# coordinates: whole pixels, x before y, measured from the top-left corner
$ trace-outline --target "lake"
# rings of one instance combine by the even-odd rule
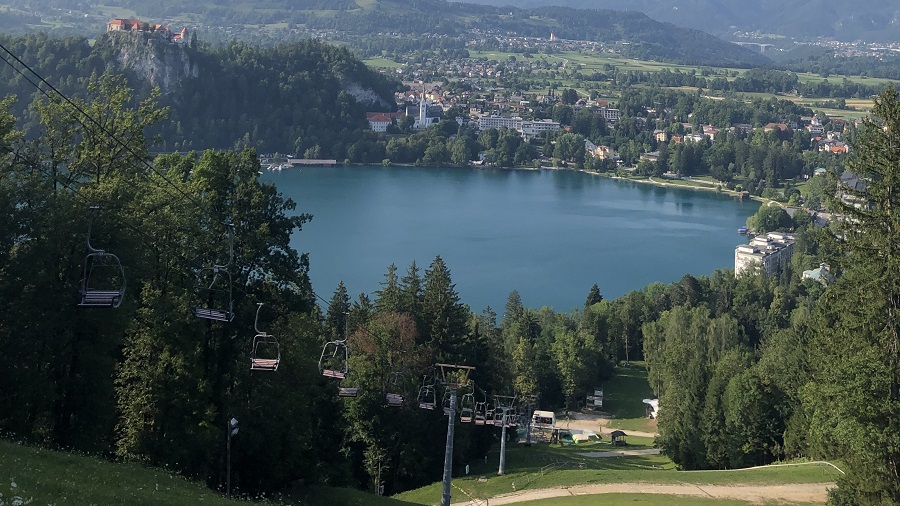
[[[363,167],[315,167],[267,173],[261,179],[274,182],[280,191],[297,202],[298,212],[313,213],[314,219],[292,237],[292,247],[310,254],[310,275],[315,291],[328,301],[342,279],[353,299],[361,292],[372,294],[379,289],[388,265],[395,262],[401,277],[413,259],[424,270],[438,254],[447,263],[461,300],[479,312],[488,304],[501,315],[509,292],[517,289],[527,307],[550,306],[562,312],[582,305],[592,284],[597,283],[605,298],[614,298],[657,281],[667,283],[678,281],[684,274],[705,275],[719,268],[733,268],[734,248],[744,240],[736,231],[760,205],[713,192],[668,188],[616,180],[573,171],[488,170],[371,166]]]

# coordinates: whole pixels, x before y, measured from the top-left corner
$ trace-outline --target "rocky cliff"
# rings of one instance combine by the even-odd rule
[[[184,45],[170,42],[161,34],[137,32],[110,32],[97,43],[109,44],[121,69],[132,71],[138,78],[151,87],[159,87],[162,93],[169,95],[178,93],[185,79],[199,76],[198,66],[192,62]]]

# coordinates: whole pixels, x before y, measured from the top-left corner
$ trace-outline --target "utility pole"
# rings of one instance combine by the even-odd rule
[[[450,506],[451,496],[452,467],[455,419],[455,415],[457,404],[457,389],[454,387],[450,389],[450,409],[448,419],[447,439],[445,451],[444,468],[442,487],[442,506]]]

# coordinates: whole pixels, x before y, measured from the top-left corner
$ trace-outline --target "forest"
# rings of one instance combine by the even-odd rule
[[[413,401],[430,381],[429,364],[440,362],[474,365],[475,395],[489,401],[493,393],[534,395],[543,409],[577,408],[585,393],[610,376],[614,364],[644,358],[661,405],[659,447],[683,469],[740,467],[796,457],[841,458],[850,469],[831,496],[835,504],[889,504],[900,498],[896,472],[900,370],[896,308],[900,299],[897,211],[900,126],[900,97],[890,88],[876,102],[877,123],[867,122],[847,167],[867,181],[863,188],[841,188],[845,197],[832,203],[846,218],[825,229],[777,216],[776,226],[793,228],[797,238],[795,255],[780,276],[722,271],[666,286],[658,283],[609,301],[595,284],[581,309],[570,313],[525,308],[514,291],[500,316],[490,307],[478,312],[460,302],[449,268],[438,256],[425,268],[388,266],[380,291],[351,297],[341,283],[326,299],[309,284],[309,258],[288,245],[311,217],[258,178],[259,162],[252,149],[150,156],[145,132],[167,118],[154,95],[137,101],[123,79],[106,75],[91,79],[85,100],[66,103],[51,93],[34,105],[38,134],[28,137],[16,125],[12,98],[3,99],[0,134],[0,300],[0,430],[8,437],[33,443],[165,466],[219,488],[223,481],[223,444],[229,418],[239,418],[242,430],[232,460],[235,488],[243,493],[271,492],[299,482],[337,484],[373,489],[377,467],[385,474],[388,494],[432,482],[440,476],[445,423],[439,410],[420,410]],[[460,424],[454,458],[458,464],[483,455],[498,436],[495,431]],[[320,360],[327,342],[344,342],[349,351],[343,380],[322,376]],[[277,370],[251,370],[261,329],[278,344]],[[826,287],[797,275],[827,260],[837,278]],[[385,404],[386,391],[403,394],[400,406]],[[337,387],[360,389],[356,397],[339,397]]]

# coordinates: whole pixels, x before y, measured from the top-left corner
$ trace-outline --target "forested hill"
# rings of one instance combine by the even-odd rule
[[[246,4],[232,0],[186,4],[175,0],[123,0],[120,6],[140,19],[160,19],[175,26],[190,25],[206,39],[231,40],[238,32],[262,42],[270,33],[260,27],[288,27],[282,34],[315,30],[327,37],[353,39],[381,34],[402,37],[414,36],[421,42],[424,35],[455,39],[460,45],[479,35],[503,34],[547,38],[551,32],[564,39],[590,40],[616,45],[625,56],[676,63],[744,67],[767,66],[772,62],[754,51],[729,43],[707,33],[657,21],[637,11],[624,12],[612,10],[579,10],[559,7],[528,9],[449,2],[445,0],[299,0],[295,1],[269,0],[254,3],[254,9],[246,9]],[[71,6],[62,6],[60,0],[21,0],[11,12],[25,14],[50,10],[65,12]],[[104,30],[107,19],[94,10],[83,10],[84,20],[71,23],[70,32],[82,34],[86,24],[96,25],[98,31]],[[9,0],[0,0],[1,7]],[[616,5],[609,8],[622,9]]]
[[[881,0],[861,0],[849,5],[839,5],[823,0],[787,1],[775,0],[752,0],[741,2],[723,2],[715,0],[632,0],[627,4],[629,9],[645,13],[654,19],[719,34],[726,34],[735,31],[757,31],[794,37],[829,37],[850,41],[858,39],[877,41],[900,41],[900,7]],[[510,4],[527,8],[551,5],[576,8],[619,9],[624,4],[619,0],[522,0],[515,2],[508,0],[467,0],[473,3],[503,6]]]
[[[277,151],[302,154],[308,150],[316,157],[341,158],[347,146],[359,138],[367,127],[365,111],[386,110],[392,106],[395,83],[370,70],[346,49],[314,41],[304,41],[267,48],[259,48],[236,42],[220,47],[188,46],[168,43],[151,34],[114,33],[102,35],[92,46],[83,38],[56,39],[42,35],[0,38],[4,45],[65,94],[76,97],[85,95],[88,77],[109,70],[124,73],[131,88],[139,90],[138,99],[146,97],[154,85],[162,89],[161,105],[169,107],[169,119],[152,132],[160,135],[162,143],[154,148],[166,151],[214,148],[254,147],[263,152]],[[27,113],[31,98],[36,95],[34,86],[7,64],[0,67],[0,96],[13,95],[18,97],[17,112],[27,130],[37,124],[37,112]]]

